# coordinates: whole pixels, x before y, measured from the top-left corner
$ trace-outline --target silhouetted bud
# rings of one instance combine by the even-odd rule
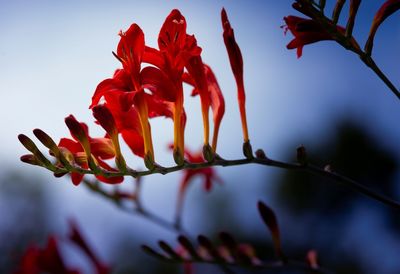
[[[307,158],[306,149],[302,144],[301,146],[297,148],[297,160],[299,164],[303,165],[307,165]]]
[[[250,159],[254,158],[251,143],[250,145],[250,141],[248,141],[243,143],[243,153],[246,158]]]

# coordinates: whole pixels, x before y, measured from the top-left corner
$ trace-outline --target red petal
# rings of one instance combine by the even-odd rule
[[[204,65],[205,72],[207,80],[209,94],[210,94],[211,105],[213,113],[214,125],[219,125],[223,117],[225,110],[225,103],[223,95],[216,78],[213,72],[209,66],[208,65]]]
[[[121,38],[117,48],[117,53],[118,57],[122,59],[124,68],[128,70],[132,75],[133,79],[138,81],[138,78],[143,55],[145,50],[145,45],[144,36],[143,32],[137,24],[132,24],[129,29],[125,32],[120,31]],[[136,83],[139,85],[141,83]]]
[[[168,51],[172,53],[182,48],[183,48],[185,42],[186,36],[186,21],[178,9],[173,9],[166,19],[161,28],[158,39],[158,46],[161,51]]]
[[[146,46],[145,49],[145,51],[143,57],[143,62],[151,64],[161,69],[165,68],[164,59],[162,55],[161,52],[154,48]]]
[[[174,107],[174,103],[160,100],[154,96],[146,95],[146,99],[148,107],[149,115],[150,118],[158,117],[162,116],[167,117],[173,119]],[[183,114],[185,117],[185,122],[186,120],[186,116],[184,112]]]
[[[75,172],[71,172],[71,178],[74,185],[76,186],[80,184],[84,176],[85,175]]]
[[[144,156],[144,144],[143,137],[137,132],[133,130],[126,130],[122,131],[122,136],[124,140],[134,154],[138,156],[143,158]]]
[[[73,140],[66,138],[62,138],[59,143],[58,146],[59,147],[63,147],[69,150],[70,152],[75,153],[79,152],[83,152],[83,148],[82,148],[81,144]]]
[[[165,100],[172,102],[176,101],[177,88],[175,87],[173,83],[167,75],[159,69],[152,67],[145,67],[141,72],[141,78],[143,87],[148,89],[156,96]]]
[[[107,138],[91,138],[90,142],[91,150],[92,154],[96,157],[98,157],[102,159],[110,159],[115,157],[115,153],[113,145],[111,139]]]

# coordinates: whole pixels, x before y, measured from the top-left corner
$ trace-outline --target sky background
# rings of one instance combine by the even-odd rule
[[[93,92],[100,81],[111,76],[120,63],[110,53],[116,49],[119,29],[125,30],[134,22],[143,28],[147,45],[155,47],[159,30],[165,18],[173,8],[178,8],[186,18],[189,32],[195,34],[199,44],[203,49],[203,60],[213,68],[225,97],[226,111],[219,137],[218,153],[225,158],[241,158],[242,133],[236,98],[236,88],[223,42],[220,14],[222,6],[226,9],[243,55],[247,98],[247,114],[251,141],[254,149],[262,147],[270,158],[289,160],[296,147],[288,147],[288,143],[306,145],[314,140],[328,138],[336,129],[335,120],[349,118],[358,122],[388,149],[400,152],[399,102],[376,76],[354,55],[331,41],[305,46],[302,58],[296,59],[296,52],[287,50],[286,45],[293,37],[289,34],[285,36],[281,27],[284,16],[297,13],[291,9],[291,1],[63,1],[0,1],[0,93],[1,97],[0,120],[1,135],[0,154],[3,174],[11,170],[47,181],[54,201],[53,216],[58,231],[65,231],[65,218],[72,215],[87,231],[91,231],[89,238],[101,253],[104,245],[113,245],[106,237],[122,228],[127,230],[131,227],[147,230],[149,235],[164,235],[169,234],[143,220],[128,216],[81,187],[73,187],[68,178],[56,179],[43,169],[20,163],[19,157],[26,153],[16,138],[20,132],[32,137],[31,129],[40,128],[56,139],[70,135],[63,120],[70,114],[87,123],[93,136],[100,136],[104,131],[94,125],[89,106]],[[188,212],[202,200],[206,203],[210,196],[240,191],[236,198],[240,205],[262,198],[256,195],[260,185],[257,181],[261,175],[271,176],[270,185],[279,171],[256,166],[217,169],[225,183],[210,194],[203,193],[200,184],[195,184],[189,191],[184,223],[197,233],[201,231],[200,221]],[[399,72],[400,16],[396,13],[382,25],[377,35],[373,54],[377,63],[398,87]],[[176,173],[166,176],[156,175],[144,178],[144,200],[147,206],[168,218],[172,217],[180,174]],[[167,146],[173,139],[172,121],[163,119],[151,121],[157,161],[163,165],[171,165],[173,161]],[[187,97],[185,104],[188,120],[186,139],[189,147],[194,150],[200,148],[203,139],[199,99]],[[383,1],[364,1],[359,10],[354,34],[362,46],[366,39],[374,13]],[[128,162],[135,168],[144,167],[139,158],[127,156]],[[237,217],[249,221],[256,213],[247,213],[248,207]],[[329,12],[333,1],[327,1]],[[394,197],[400,197],[399,193],[393,193]],[[342,17],[348,11],[345,7]],[[111,223],[121,224],[114,227]],[[266,197],[272,201],[275,197]]]

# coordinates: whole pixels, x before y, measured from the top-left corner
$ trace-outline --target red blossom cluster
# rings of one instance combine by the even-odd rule
[[[213,161],[216,156],[218,133],[225,110],[224,98],[216,78],[210,66],[204,63],[201,54],[202,50],[198,45],[195,36],[187,33],[186,18],[175,8],[167,17],[158,35],[158,49],[146,45],[143,31],[137,24],[133,24],[125,31],[119,31],[120,40],[114,55],[121,63],[122,67],[117,69],[112,77],[99,83],[92,97],[90,108],[96,121],[106,132],[104,137],[91,138],[87,125],[76,120],[71,114],[65,120],[73,139],[63,137],[57,145],[45,133],[38,129],[34,130],[36,136],[51,152],[59,160],[54,168],[38,152],[32,141],[24,135],[19,136],[20,141],[33,154],[22,156],[21,161],[44,166],[60,176],[70,172],[73,184],[78,185],[86,173],[94,173],[98,180],[107,183],[115,184],[123,182],[125,172],[128,168],[120,148],[119,135],[134,154],[144,159],[145,166],[150,170],[160,167],[156,162],[150,123],[148,119],[162,116],[173,120],[174,128],[173,157],[178,167],[193,160],[186,152],[184,135],[186,122],[184,103],[184,82],[193,88],[191,96],[199,95],[203,120],[204,136],[202,156],[196,156],[196,162]],[[224,39],[233,73],[237,84],[239,107],[241,116],[244,140],[247,145],[247,155],[252,156],[246,119],[242,56],[224,8],[221,15]],[[213,135],[210,143],[210,130],[209,113],[211,108],[213,116]],[[114,158],[116,167],[111,167],[106,161]],[[203,172],[206,179],[210,177],[206,168]],[[186,177],[202,173],[196,172],[187,173]],[[116,174],[112,176],[105,176],[103,171]],[[59,172],[64,168],[68,172]]]

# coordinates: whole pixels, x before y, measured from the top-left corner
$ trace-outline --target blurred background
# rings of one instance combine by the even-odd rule
[[[302,58],[296,59],[296,52],[287,50],[286,45],[293,37],[282,33],[283,17],[291,14],[298,15],[291,7],[292,1],[111,1],[0,1],[0,92],[2,100],[0,111],[1,140],[0,147],[0,273],[10,273],[15,268],[24,249],[31,243],[43,244],[49,234],[64,235],[68,232],[68,219],[74,219],[100,258],[114,267],[114,273],[183,273],[179,265],[161,263],[143,253],[138,246],[144,243],[154,246],[160,238],[175,243],[176,235],[139,216],[127,214],[83,186],[75,187],[67,177],[58,179],[45,170],[21,163],[18,158],[26,152],[16,138],[20,132],[32,137],[31,129],[41,128],[56,140],[70,136],[63,119],[70,114],[87,123],[92,136],[104,135],[101,128],[95,126],[89,108],[92,94],[98,83],[112,74],[120,65],[111,53],[119,42],[118,31],[127,29],[134,21],[145,31],[147,45],[156,46],[158,32],[165,18],[174,7],[180,9],[188,22],[188,33],[194,33],[203,51],[203,60],[213,68],[225,96],[226,112],[220,131],[218,153],[226,159],[241,158],[242,139],[235,84],[222,38],[220,10],[226,8],[244,59],[248,124],[253,148],[263,148],[267,155],[274,159],[294,161],[296,148],[301,144],[305,146],[311,160],[323,166],[329,163],[333,169],[400,201],[399,176],[400,146],[399,103],[382,82],[351,53],[331,41],[305,46]],[[276,211],[280,225],[284,248],[288,257],[303,260],[308,250],[314,249],[318,252],[321,265],[338,273],[400,273],[400,230],[399,213],[329,180],[314,176],[266,167],[249,165],[216,169],[224,183],[213,187],[210,193],[205,193],[200,180],[194,180],[187,192],[182,223],[193,235],[204,234],[212,238],[221,231],[231,231],[239,241],[253,243],[262,258],[273,259],[270,236],[258,216],[256,202],[261,199]],[[143,201],[146,208],[169,220],[173,220],[176,198],[181,174],[173,173],[166,176],[154,175],[143,179]],[[377,63],[398,87],[399,70],[400,16],[396,13],[384,23],[377,33],[373,55]],[[172,156],[167,147],[173,138],[172,122],[165,119],[151,120],[157,161],[163,165],[173,165]],[[185,104],[188,116],[186,138],[189,149],[195,150],[201,148],[202,136],[199,98],[187,97]],[[362,45],[365,41],[375,12],[384,1],[363,1],[358,14],[354,34]],[[91,267],[79,251],[62,243],[62,252],[68,265],[76,266],[85,273],[91,273]],[[135,168],[143,168],[143,163],[125,148],[129,164]],[[220,273],[218,268],[197,265],[197,273]],[[349,6],[345,6],[340,22],[344,25]],[[131,189],[133,183],[127,179],[122,188]],[[327,9],[330,14],[335,1],[328,1]]]

